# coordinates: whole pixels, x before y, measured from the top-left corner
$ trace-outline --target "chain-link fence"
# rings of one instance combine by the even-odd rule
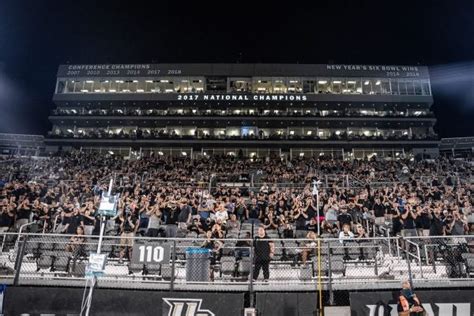
[[[99,251],[108,257],[103,275],[98,278],[97,286],[117,288],[150,288],[164,290],[243,291],[252,294],[261,291],[317,291],[323,293],[325,304],[333,304],[339,300],[337,296],[340,291],[367,289],[398,288],[403,280],[410,280],[416,287],[471,286],[474,275],[474,236],[349,238],[345,239],[314,238],[306,239],[279,239],[277,234],[271,231],[261,238],[256,227],[253,239],[245,239],[238,235],[235,239],[216,239],[211,236],[205,239],[153,238],[136,237],[131,234],[104,237]],[[0,278],[6,284],[83,286],[88,274],[89,255],[98,251],[99,236],[37,234],[16,234],[6,233],[1,235]]]

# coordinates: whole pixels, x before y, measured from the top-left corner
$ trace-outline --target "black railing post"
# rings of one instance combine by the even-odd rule
[[[25,252],[27,239],[27,235],[24,235],[22,241],[18,241],[21,242],[21,243],[18,249],[17,256],[15,263],[15,274],[13,283],[15,286],[18,285],[20,272],[22,264],[23,258]],[[18,238],[22,238],[21,234]]]
[[[176,255],[176,240],[173,240],[173,244],[172,255],[171,276],[170,283],[170,291],[172,292],[174,291],[175,273]]]
[[[327,243],[328,253],[327,263],[328,267],[328,285],[329,299],[329,303],[330,305],[334,305],[334,294],[332,288],[332,276],[331,257],[331,251],[330,244],[329,242]]]
[[[253,277],[254,257],[254,249],[253,244],[250,248],[250,260],[251,264],[249,274],[249,297],[250,307],[255,307],[254,296],[253,281]]]
[[[403,239],[403,243],[405,244],[405,247],[404,247],[407,263],[409,280],[411,288],[414,289],[413,282],[411,267],[411,262],[409,248],[410,246],[407,241],[404,237],[400,237]]]

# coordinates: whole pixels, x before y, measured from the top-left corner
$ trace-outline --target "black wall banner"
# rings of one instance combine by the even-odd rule
[[[445,289],[447,290],[423,291],[414,291],[421,302],[427,313],[427,316],[472,316],[474,312],[474,290],[459,290]],[[355,316],[398,316],[397,305],[399,291],[387,292],[364,292],[350,293],[351,316]]]
[[[256,307],[260,316],[314,316],[317,306],[318,298],[316,293],[293,293],[272,292],[268,293],[256,293]]]
[[[101,289],[95,289],[90,314],[98,316],[119,316],[124,315],[139,316],[213,316],[242,315],[244,306],[244,294],[197,292],[174,292],[144,291]],[[4,307],[4,314],[11,316],[24,314],[37,315],[41,314],[56,315],[63,315],[68,314],[79,315],[84,288],[76,288],[21,287],[8,287],[5,292]]]

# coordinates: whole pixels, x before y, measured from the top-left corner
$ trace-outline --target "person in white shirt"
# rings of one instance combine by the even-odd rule
[[[350,226],[349,224],[345,224],[343,225],[343,229],[339,234],[339,240],[341,244],[345,245],[348,240],[354,239],[354,235],[352,231],[350,230]],[[348,248],[346,247],[345,246],[344,251],[345,254],[343,259],[345,260],[349,260],[353,259],[349,256]]]

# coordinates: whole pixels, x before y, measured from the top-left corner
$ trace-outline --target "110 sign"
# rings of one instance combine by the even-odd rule
[[[169,262],[170,258],[170,245],[166,245],[154,243],[137,243],[133,245],[132,258],[132,263],[143,264],[158,264],[164,262]]]

